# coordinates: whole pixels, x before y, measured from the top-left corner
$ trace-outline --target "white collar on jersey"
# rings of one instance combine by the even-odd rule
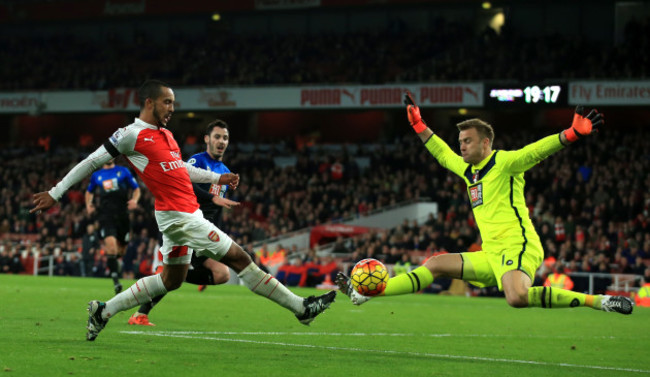
[[[152,129],[159,129],[159,127],[148,123],[136,117],[134,123],[135,123],[144,127]]]

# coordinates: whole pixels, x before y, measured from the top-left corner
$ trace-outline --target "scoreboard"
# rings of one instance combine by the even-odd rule
[[[526,107],[567,106],[567,86],[565,82],[549,83],[544,83],[528,83],[517,85],[486,85],[485,96],[485,104],[489,107]]]

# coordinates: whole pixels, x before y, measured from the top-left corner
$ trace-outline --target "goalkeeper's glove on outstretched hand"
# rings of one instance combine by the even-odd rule
[[[571,127],[565,130],[564,133],[568,142],[576,142],[580,137],[588,135],[594,132],[598,132],[598,128],[604,124],[604,116],[595,109],[591,110],[588,115],[584,116],[584,107],[579,105],[576,108],[573,120]]]
[[[411,93],[407,90],[404,95],[404,102],[407,107],[407,113],[408,119],[411,125],[416,132],[416,133],[420,133],[426,129],[427,127],[426,123],[422,119],[420,113],[419,107],[416,105]]]

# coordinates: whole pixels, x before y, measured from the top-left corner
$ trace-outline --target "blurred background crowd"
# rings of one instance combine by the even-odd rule
[[[219,86],[352,83],[373,84],[408,82],[480,80],[538,80],[558,78],[615,79],[647,78],[650,74],[650,18],[630,20],[624,27],[623,41],[613,46],[582,36],[569,36],[558,33],[536,36],[525,36],[506,24],[498,34],[488,26],[477,34],[471,22],[435,18],[427,31],[414,31],[408,27],[408,20],[396,19],[385,29],[344,33],[294,34],[237,34],[225,28],[217,32],[189,36],[180,32],[162,41],[156,41],[156,31],[144,28],[127,35],[108,32],[103,35],[101,43],[91,36],[67,31],[22,36],[8,35],[0,36],[1,51],[0,90],[55,89],[103,89],[119,87],[136,87],[148,77],[159,77],[176,86]]]

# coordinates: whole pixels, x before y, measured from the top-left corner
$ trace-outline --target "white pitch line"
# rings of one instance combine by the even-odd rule
[[[353,333],[321,332],[246,332],[218,331],[157,331],[161,334],[169,334],[173,335],[177,334],[192,335],[239,335],[272,336],[284,336],[288,335],[293,336],[375,336],[398,337],[432,337],[436,338],[451,337],[493,338],[497,337],[504,338],[520,338],[559,339],[563,338],[580,340],[585,339],[616,339],[621,337],[607,336],[557,336],[510,334],[456,334],[444,333],[436,334],[414,333],[363,333],[359,332]]]
[[[193,339],[212,340],[226,342],[246,343],[306,348],[323,349],[339,351],[368,352],[401,355],[417,356],[433,358],[452,359],[493,362],[502,363],[510,363],[549,366],[575,368],[618,371],[623,372],[633,372],[650,374],[650,370],[601,366],[585,365],[562,363],[554,363],[537,361],[482,357],[476,356],[453,355],[404,351],[386,350],[379,350],[355,348],[314,345],[312,344],[297,344],[281,342],[260,341],[243,339],[237,339],[221,338],[206,336],[195,336],[206,332],[159,332],[137,331],[119,331],[126,334]],[[273,333],[276,334],[291,334],[289,333]]]

